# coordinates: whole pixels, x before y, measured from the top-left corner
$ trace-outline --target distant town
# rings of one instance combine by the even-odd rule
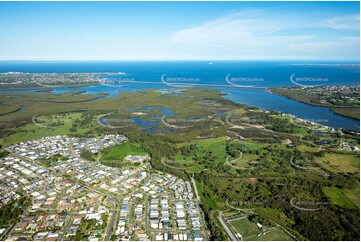
[[[98,72],[84,73],[38,73],[16,72],[7,72],[3,73],[0,73],[0,89],[15,89],[38,88],[53,88],[69,86],[85,86],[89,85],[98,84],[101,77],[119,73]]]
[[[349,117],[356,119],[360,119],[360,85],[352,86],[319,86],[304,86],[288,87],[268,88],[272,93],[280,95],[305,103],[312,105],[318,106],[329,107],[334,113]]]
[[[343,105],[359,105],[360,86],[319,86],[307,87],[300,86],[296,87],[288,88],[297,91],[302,91],[306,93],[312,94],[319,95],[324,99],[319,102],[324,104]],[[333,98],[334,100],[331,99]]]

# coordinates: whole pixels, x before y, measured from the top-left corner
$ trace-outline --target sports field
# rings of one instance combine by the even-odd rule
[[[245,240],[249,237],[257,236],[257,235],[262,232],[258,229],[257,225],[251,222],[246,218],[242,218],[244,219],[235,220],[230,222],[233,227],[240,233]]]
[[[255,223],[250,222],[247,218],[242,218],[244,219],[235,220],[230,222],[233,227],[236,231],[242,235],[243,240],[248,241],[290,241],[292,240],[282,229],[274,227],[269,229],[269,231],[264,234],[261,233],[261,232]]]

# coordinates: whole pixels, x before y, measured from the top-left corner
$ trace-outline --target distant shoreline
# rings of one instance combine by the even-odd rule
[[[294,95],[285,89],[284,89],[280,87],[275,87],[277,88],[267,88],[267,89],[270,93],[285,97],[289,99],[304,103],[309,105],[328,108],[334,113],[338,115],[339,115],[356,120],[360,120],[360,106],[335,106],[325,104],[325,105],[320,104],[316,103],[312,103],[311,101],[299,98],[298,98]],[[349,112],[345,111],[346,108]],[[352,110],[349,109],[354,109]]]

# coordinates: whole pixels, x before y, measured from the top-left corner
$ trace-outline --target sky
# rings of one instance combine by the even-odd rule
[[[0,2],[0,60],[284,60],[360,60],[360,2]]]

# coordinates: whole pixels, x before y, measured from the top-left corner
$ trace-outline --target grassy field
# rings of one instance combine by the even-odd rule
[[[171,166],[178,167],[182,169],[184,168],[188,173],[196,173],[201,171],[205,168],[204,167],[196,163],[192,158],[193,157],[185,157],[179,153],[175,156],[174,160],[165,160],[164,162],[169,165]]]
[[[341,189],[334,187],[326,187],[322,189],[326,196],[330,198],[333,204],[336,204],[342,207],[357,208],[359,208],[360,204],[360,189]]]
[[[271,230],[265,234],[263,235],[258,236],[261,232],[255,223],[250,222],[247,218],[242,219],[236,220],[231,222],[232,226],[240,233],[245,241],[292,241],[292,240],[284,231],[279,228],[271,228]]]
[[[195,140],[190,142],[186,142],[178,144],[178,147],[186,146],[191,144],[195,144],[197,147],[196,155],[201,156],[206,152],[208,151],[212,151],[212,152],[216,158],[217,163],[218,162],[225,162],[227,156],[226,149],[226,137],[220,137],[216,138],[212,138],[201,140]],[[191,156],[185,157],[179,153],[178,153],[175,158],[177,160],[183,163],[193,163],[195,162],[191,160],[195,157]]]
[[[96,123],[85,126],[78,128],[75,132],[70,130],[73,123],[77,120],[81,118],[81,113],[69,113],[62,115],[37,116],[35,121],[40,123],[37,125],[33,123],[27,124],[21,127],[10,129],[13,131],[15,131],[15,133],[11,135],[4,138],[0,139],[0,144],[4,147],[12,144],[35,139],[39,139],[46,136],[64,135],[75,134],[83,134],[87,132],[94,127]],[[60,126],[54,122],[61,120]]]
[[[219,158],[227,157],[226,156],[225,146],[226,144],[226,138],[224,137],[220,137],[218,138],[214,138],[196,141],[192,142],[200,146],[202,151],[211,151]]]
[[[188,156],[187,157],[183,156],[180,152],[178,153],[177,153],[174,159],[176,161],[180,164],[189,166],[194,165],[194,160],[193,162],[192,157]]]
[[[226,217],[234,216],[239,215],[240,215],[242,214],[238,211],[234,210],[231,210],[227,211],[222,211],[223,215]]]
[[[106,153],[101,157],[101,160],[123,160],[124,158],[125,157],[129,155],[139,155],[143,156],[148,154],[147,153],[143,151],[140,144],[133,142],[126,142],[119,145],[117,145],[113,147]]]
[[[297,146],[297,149],[303,152],[309,151],[310,152],[314,152],[318,151],[319,147],[313,147],[302,144],[302,145]]]
[[[264,145],[256,142],[255,141],[247,140],[241,140],[243,141],[238,140],[235,140],[231,142],[234,143],[241,144],[248,150],[258,150],[264,147]]]
[[[255,161],[260,156],[249,154],[247,154],[243,153],[242,157],[239,159],[235,159],[229,158],[229,164],[233,166],[234,168],[236,167],[242,169],[253,168],[254,166],[247,163],[250,161]]]
[[[248,236],[249,237],[257,236],[257,235],[262,232],[258,229],[257,225],[251,222],[246,218],[242,218],[244,219],[235,220],[230,222],[233,227],[241,234],[244,240],[246,240]]]
[[[278,228],[271,231],[266,233],[266,234],[259,236],[250,238],[249,240],[264,241],[292,241],[292,239],[282,230]]]
[[[326,153],[324,157],[318,158],[317,159],[319,165],[332,172],[348,172],[352,173],[359,172],[360,166],[360,157],[359,159],[356,155],[348,154],[342,154]]]
[[[298,127],[294,129],[296,134],[304,136],[308,134],[308,132],[306,128],[300,127]]]

